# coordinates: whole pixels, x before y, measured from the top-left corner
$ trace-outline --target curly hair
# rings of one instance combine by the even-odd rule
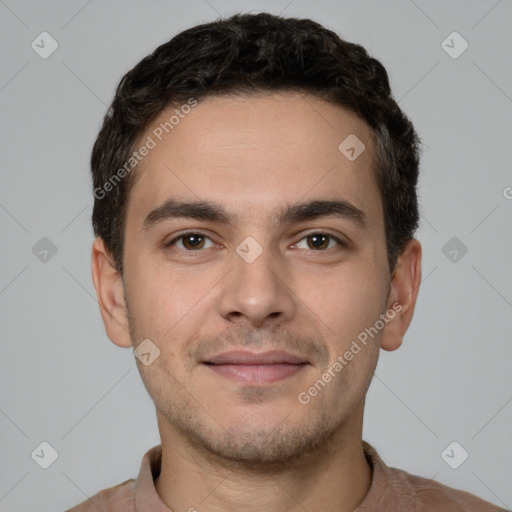
[[[418,178],[420,141],[412,124],[393,99],[386,70],[379,61],[371,57],[362,46],[342,40],[336,33],[309,19],[287,18],[266,13],[241,14],[188,28],[157,48],[122,77],[91,153],[91,168],[95,198],[92,219],[95,236],[102,238],[118,272],[123,275],[124,232],[128,199],[136,174],[136,170],[110,188],[108,194],[96,192],[114,177],[130,157],[135,145],[148,126],[164,109],[186,103],[191,97],[198,101],[210,95],[248,94],[260,92],[292,91],[306,93],[354,112],[371,127],[376,153],[375,176],[382,200],[389,271],[393,271],[398,258],[418,227],[419,216],[416,188]]]

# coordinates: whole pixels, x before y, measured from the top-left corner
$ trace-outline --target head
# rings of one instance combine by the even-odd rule
[[[253,465],[288,461],[316,448],[339,429],[360,426],[365,396],[381,349],[396,350],[411,321],[420,281],[421,246],[414,236],[419,218],[416,191],[419,160],[419,140],[412,125],[392,98],[386,70],[360,46],[348,42],[311,20],[259,15],[240,15],[187,29],[156,49],[122,78],[93,149],[91,160],[95,201],[92,221],[97,238],[93,247],[93,278],[107,334],[118,346],[136,348],[147,339],[155,360],[146,365],[137,360],[142,379],[156,406],[160,426],[214,455]],[[212,361],[222,353],[235,349],[259,353],[271,350],[288,351],[303,362],[290,376],[270,382],[240,381],[212,369]]]

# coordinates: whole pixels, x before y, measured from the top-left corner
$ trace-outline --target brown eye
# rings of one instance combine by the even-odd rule
[[[302,248],[298,246],[302,243],[302,240],[307,240],[307,249],[311,249],[320,252],[333,247],[329,247],[331,241],[335,241],[338,246],[344,247],[345,245],[340,239],[330,234],[318,232],[319,233],[312,233],[303,238],[297,245],[297,247]]]
[[[202,235],[196,234],[189,234],[191,235],[186,235],[181,237],[183,240],[183,245],[188,251],[188,249],[192,249],[193,250],[202,248],[204,244],[204,238]]]
[[[200,250],[205,248],[205,241],[210,239],[210,238],[200,233],[193,232],[183,233],[172,240],[165,247],[177,246],[178,249],[190,252]],[[181,247],[178,246],[181,241]]]
[[[308,243],[309,247],[313,249],[325,249],[329,245],[327,241],[327,245],[326,243],[326,239],[328,241],[329,237],[322,234],[318,234],[320,235],[311,235],[307,237],[308,241],[310,241],[310,243]]]

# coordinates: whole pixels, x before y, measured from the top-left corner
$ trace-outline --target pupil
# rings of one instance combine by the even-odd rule
[[[313,241],[313,245],[314,247],[318,247],[322,245],[325,242],[326,236],[324,235],[317,236],[319,235],[314,235],[310,237]],[[320,243],[319,244],[315,243],[317,242],[320,241]]]
[[[197,236],[198,235],[189,235],[186,237],[187,243],[187,244],[192,246],[195,247],[200,244],[201,235]],[[189,242],[192,241],[191,243]]]

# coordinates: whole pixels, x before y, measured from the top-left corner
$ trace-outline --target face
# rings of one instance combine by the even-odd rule
[[[382,203],[374,175],[374,148],[369,127],[353,113],[309,96],[289,93],[254,96],[206,98],[195,107],[160,142],[153,132],[174,113],[164,111],[141,138],[142,142],[150,135],[157,144],[139,164],[137,179],[130,194],[125,231],[124,289],[131,342],[134,348],[147,338],[161,352],[148,366],[137,360],[142,379],[156,406],[160,427],[219,457],[252,464],[285,461],[318,446],[321,440],[347,426],[362,411],[364,400],[377,361],[382,336],[389,326],[382,318],[393,302],[387,260]],[[352,133],[365,144],[365,149],[354,161],[337,148]],[[178,203],[205,202],[200,208],[180,209]],[[361,333],[373,327],[372,335],[363,344]],[[120,346],[129,346],[119,335],[110,336]]]

